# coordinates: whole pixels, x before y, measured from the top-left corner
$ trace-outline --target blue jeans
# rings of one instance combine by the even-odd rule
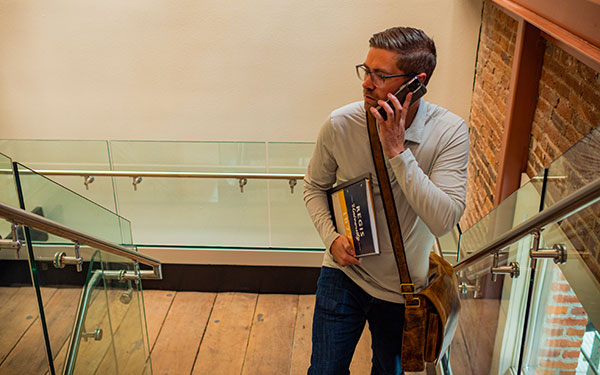
[[[385,301],[370,296],[352,281],[340,270],[326,267],[322,267],[318,282],[314,315],[313,321],[311,366],[308,371],[308,375],[342,375],[349,374],[349,367],[357,344],[367,321],[371,332],[373,357],[371,375],[403,375],[400,365],[401,342],[404,316],[404,305]]]

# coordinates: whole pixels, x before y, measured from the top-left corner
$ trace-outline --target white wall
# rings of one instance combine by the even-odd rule
[[[438,64],[425,99],[447,107],[468,120],[482,0],[360,0],[260,0],[248,1],[216,0],[129,0],[125,1],[55,0],[0,0],[0,138],[41,139],[134,139],[179,140],[292,141],[313,141],[324,119],[335,108],[361,98],[360,82],[355,76],[354,65],[363,62],[368,49],[368,39],[374,33],[396,25],[409,25],[422,28],[435,40],[438,48]]]

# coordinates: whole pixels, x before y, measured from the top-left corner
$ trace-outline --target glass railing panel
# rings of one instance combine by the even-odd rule
[[[547,208],[588,184],[600,178],[600,128],[595,128],[588,134],[551,164],[548,169],[548,180],[546,190],[545,207]],[[597,204],[590,208],[576,214],[560,223],[560,227],[565,233],[576,248],[583,252],[587,252],[588,256],[583,257],[587,269],[592,270],[597,280],[600,280],[600,208]]]
[[[17,256],[16,250],[0,249],[0,374],[18,374],[39,373],[43,374],[50,371],[38,301],[36,291],[32,284],[31,275],[28,262],[28,249],[24,245]],[[12,173],[11,159],[0,153],[0,202],[15,207],[19,207],[14,177]],[[11,224],[0,218],[0,234],[2,238],[12,237]],[[56,291],[52,288],[42,288],[40,292],[44,300],[50,300]]]
[[[105,365],[105,373],[117,374],[117,360],[115,346],[112,333],[111,318],[109,312],[109,302],[103,270],[102,253],[96,250],[90,261],[85,285],[81,292],[75,324],[75,330],[71,337],[66,364],[61,369],[66,368],[66,374],[93,374],[97,372],[101,363]],[[75,345],[71,340],[75,340]]]
[[[39,174],[23,165],[18,164],[19,177],[26,210],[30,211],[76,230],[92,235],[117,244],[123,243],[121,228],[121,218],[102,206]],[[52,235],[48,236],[44,233],[36,233],[39,231],[32,230],[32,240],[37,243],[41,242],[56,243],[64,243],[65,241]]]
[[[121,214],[132,220],[136,244],[168,245],[258,247],[269,246],[267,190],[267,181],[250,179],[241,191],[238,179],[162,178],[152,178],[148,177],[134,190],[131,178],[115,178]],[[218,172],[242,173],[253,172],[266,173],[266,148],[264,143],[214,143],[192,142],[111,142],[114,170],[124,170]]]
[[[77,272],[75,265],[68,265],[61,269],[54,268],[55,253],[63,252],[70,257],[75,256],[75,246],[69,240],[32,229],[30,238],[33,244],[34,272],[41,288],[55,288],[56,291],[50,300],[42,299],[46,316],[47,329],[53,361],[61,368],[68,362],[69,340],[72,334],[73,323],[77,314],[77,309],[88,266],[86,262],[92,259],[93,250],[84,246],[80,248],[81,256],[84,261],[83,272]],[[134,250],[132,245],[131,224],[125,219],[51,180],[19,164],[18,171],[26,210],[35,212],[68,227],[116,244],[122,244]],[[106,373],[114,373],[115,361],[110,359],[110,350],[114,353],[114,349],[106,349],[106,343],[112,336],[109,329],[104,334],[104,342],[92,346],[82,352],[84,359],[80,363],[78,373],[90,373],[88,368],[103,368]],[[90,325],[96,325],[110,323],[111,310],[110,297],[105,291],[104,295],[94,288],[91,294],[92,302],[90,306],[93,312],[89,319],[100,319]],[[102,253],[107,259],[95,264],[108,264],[104,269],[112,270],[110,254]],[[108,290],[113,283],[106,283]],[[104,283],[96,286],[104,288]],[[98,266],[94,271],[103,268]],[[82,340],[84,348],[86,340]],[[128,269],[134,269],[131,264]],[[104,351],[103,355],[97,354]]]
[[[548,168],[548,180],[546,189],[545,208],[550,207],[563,198],[600,177],[600,128],[595,128],[556,160],[552,162]]]
[[[539,261],[535,285],[532,312],[533,318],[525,358],[525,374],[549,373],[558,374],[564,371],[580,374],[596,374],[600,365],[600,343],[597,329],[600,325],[600,287],[598,258],[600,246],[600,227],[596,224],[600,213],[600,203],[596,203],[572,215],[558,223],[546,227],[542,233],[542,247],[552,248],[556,245],[562,245],[566,250],[567,256],[565,264],[555,265],[551,260]]]
[[[506,374],[509,369],[517,370],[526,307],[530,274],[528,253],[531,245],[531,236],[527,237],[500,251],[498,265],[507,266],[514,262],[519,264],[520,273],[518,277],[512,278],[508,275],[498,275],[495,283],[489,269],[493,266],[493,255],[484,258],[459,273],[459,280],[469,291],[462,296],[462,307],[459,317],[459,324],[451,347],[450,362],[453,374]]]
[[[110,141],[111,156],[114,170],[166,171],[223,172],[266,172],[266,144],[262,142],[180,142],[158,141]]]
[[[103,253],[103,260],[108,297],[108,302],[113,330],[118,372],[124,374],[138,374],[151,373],[151,366],[148,345],[147,332],[142,299],[141,283],[134,281],[123,281],[107,276],[112,272],[117,272],[122,270],[135,271],[135,264],[128,259],[112,254]],[[109,373],[110,361],[101,363],[97,373]]]
[[[268,182],[270,213],[271,242],[273,247],[310,248],[322,249],[323,245],[305,208],[303,197],[303,179],[298,179],[293,187],[293,193],[288,180],[272,180]],[[314,143],[268,143],[268,172],[273,173],[296,174],[304,174],[314,148]]]
[[[12,169],[12,160],[7,156],[1,153],[0,154],[0,202],[16,207],[19,207],[15,181]],[[4,230],[1,232],[4,233]]]
[[[107,141],[77,140],[0,140],[0,151],[9,156],[14,160],[35,170],[90,171],[107,171],[111,169]],[[81,176],[50,176],[51,179],[81,195],[99,204],[112,210],[116,210],[112,178],[102,178],[96,177],[92,183],[84,184],[85,178]]]
[[[541,195],[540,191],[542,182],[538,179],[532,179],[508,197],[488,214],[472,226],[462,233],[460,237],[459,260],[467,258],[479,249],[493,241],[519,224],[530,218],[539,212]]]

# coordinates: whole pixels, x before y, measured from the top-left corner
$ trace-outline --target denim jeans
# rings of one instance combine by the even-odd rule
[[[369,328],[371,332],[373,357],[371,375],[403,375],[400,365],[401,341],[404,316],[404,305],[385,301],[370,296],[346,276],[342,271],[333,268],[323,267],[318,282],[314,315],[313,321],[311,366],[308,371],[308,375],[344,375],[349,374],[349,367],[357,344],[363,331],[365,322],[369,322]]]

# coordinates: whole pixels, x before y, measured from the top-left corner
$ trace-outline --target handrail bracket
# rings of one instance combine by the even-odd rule
[[[537,259],[552,258],[555,264],[564,264],[567,259],[567,254],[565,245],[558,243],[554,244],[552,248],[540,248],[541,235],[541,231],[539,230],[532,233],[534,238],[533,245],[529,253],[530,257],[532,260],[532,268],[535,269],[536,261]]]
[[[15,250],[16,252],[16,257],[18,260],[19,256],[19,253],[22,246],[22,242],[18,239],[17,232],[17,225],[16,223],[12,223],[11,228],[12,238],[10,239],[0,239],[0,250],[4,249],[11,250]]]
[[[494,259],[493,260],[493,264],[490,270],[492,277],[492,281],[495,282],[497,281],[497,275],[502,274],[507,274],[511,276],[511,278],[515,278],[519,277],[520,273],[520,267],[518,262],[510,262],[508,266],[499,266],[499,252],[495,252],[493,255]]]
[[[83,268],[83,259],[80,253],[80,246],[78,242],[75,242],[74,246],[75,250],[75,257],[71,257],[67,256],[65,252],[58,252],[55,254],[53,263],[55,268],[64,268],[68,264],[75,264],[76,266],[77,272],[82,272]]]

